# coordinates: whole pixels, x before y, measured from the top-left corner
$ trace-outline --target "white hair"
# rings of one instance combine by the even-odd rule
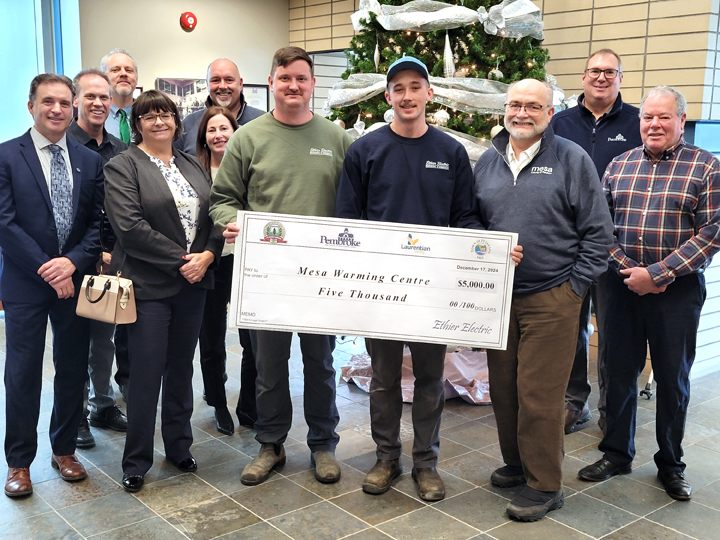
[[[648,98],[655,95],[662,95],[671,96],[675,99],[677,115],[681,117],[686,113],[687,107],[687,102],[683,95],[676,89],[670,86],[657,86],[648,92],[642,99],[640,103],[640,116],[642,116],[643,105]]]
[[[108,62],[110,57],[115,54],[121,53],[127,56],[132,61],[134,69],[136,74],[138,73],[138,68],[136,62],[127,50],[120,48],[116,48],[112,50],[101,59],[100,66],[102,72],[108,73]]]

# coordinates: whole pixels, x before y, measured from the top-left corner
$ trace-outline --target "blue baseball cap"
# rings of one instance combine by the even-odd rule
[[[404,70],[414,70],[424,77],[429,83],[429,73],[425,64],[416,58],[408,56],[404,56],[394,62],[390,67],[387,74],[387,82],[390,82],[397,73]]]

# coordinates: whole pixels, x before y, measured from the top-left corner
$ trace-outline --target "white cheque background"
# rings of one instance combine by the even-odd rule
[[[235,254],[230,325],[245,328],[370,337],[505,349],[514,270],[509,250],[517,243],[517,234],[390,223],[250,212],[238,212],[238,223],[241,227]],[[284,243],[263,242],[265,225],[278,221],[284,228]],[[347,229],[356,246],[327,243],[321,239],[336,240]],[[480,259],[473,248],[480,239],[490,247],[489,252]]]

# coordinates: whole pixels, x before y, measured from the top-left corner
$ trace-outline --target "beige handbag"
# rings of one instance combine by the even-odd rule
[[[115,324],[127,324],[134,323],[137,317],[133,285],[130,279],[121,278],[119,272],[117,276],[103,275],[85,275],[83,281],[77,303],[76,313],[80,316],[104,322]]]

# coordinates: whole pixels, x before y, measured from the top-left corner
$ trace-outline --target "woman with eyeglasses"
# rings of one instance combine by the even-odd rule
[[[111,270],[133,281],[137,310],[137,321],[128,327],[130,366],[127,407],[128,427],[122,464],[124,489],[130,493],[140,490],[153,461],[153,445],[157,406],[162,384],[161,415],[162,435],[166,458],[182,472],[194,472],[198,465],[189,450],[193,440],[190,419],[193,409],[192,362],[199,335],[207,289],[213,288],[213,275],[209,270],[219,259],[224,239],[213,226],[208,214],[210,179],[204,168],[194,157],[174,149],[172,144],[181,134],[181,124],[176,106],[170,98],[157,90],[149,90],[140,95],[132,107],[131,122],[134,144],[106,165],[105,208],[117,239],[113,253]]]

